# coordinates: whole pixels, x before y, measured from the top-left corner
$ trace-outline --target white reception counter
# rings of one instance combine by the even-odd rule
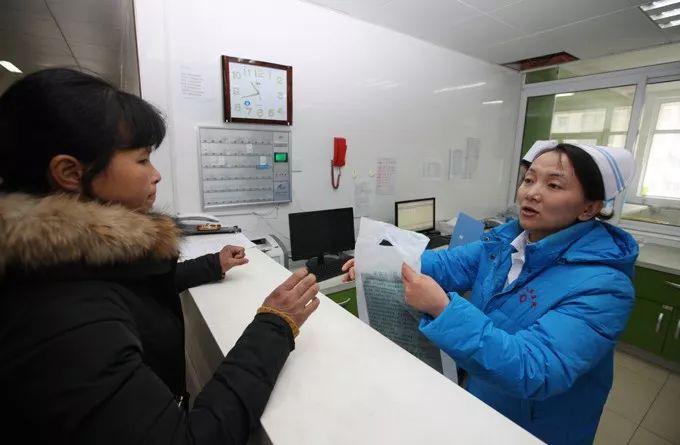
[[[369,444],[534,444],[540,441],[388,340],[326,297],[320,294],[321,306],[302,328],[296,345],[281,373],[261,421],[266,436],[254,439],[278,445]],[[201,387],[253,317],[266,295],[291,273],[256,248],[248,248],[249,264],[229,271],[224,281],[194,288],[183,295],[187,324],[188,365],[195,371],[194,386]]]

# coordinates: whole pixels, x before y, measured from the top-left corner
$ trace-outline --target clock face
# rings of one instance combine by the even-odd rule
[[[230,108],[232,118],[269,120],[276,121],[289,121],[287,87],[289,79],[287,70],[230,61],[228,65]]]

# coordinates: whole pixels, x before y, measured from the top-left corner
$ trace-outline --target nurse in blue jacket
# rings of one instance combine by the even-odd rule
[[[446,251],[426,251],[422,258],[422,275],[404,265],[402,269],[406,303],[425,313],[420,325],[421,331],[469,373],[468,391],[548,444],[592,444],[603,407],[612,384],[614,345],[626,325],[634,300],[632,277],[639,246],[624,230],[598,220],[604,201],[612,199],[623,190],[633,174],[633,159],[629,152],[619,149],[540,141],[525,158],[531,164],[518,191],[519,219],[505,224],[485,234],[480,241]],[[472,290],[468,300],[460,295],[466,290]]]

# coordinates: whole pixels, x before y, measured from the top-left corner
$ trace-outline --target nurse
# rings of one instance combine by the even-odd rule
[[[557,144],[553,141],[539,141],[524,158],[531,163],[518,190],[519,218],[487,232],[480,241],[446,251],[426,251],[422,258],[422,275],[404,265],[402,269],[406,303],[424,313],[420,326],[421,331],[469,373],[468,391],[550,445],[592,443],[603,407],[612,384],[614,347],[627,322],[634,300],[632,277],[639,246],[627,232],[600,220],[604,201],[612,199],[623,190],[633,175],[633,159],[630,153],[622,149],[583,145]],[[352,278],[354,273],[353,264],[346,264]],[[467,299],[460,295],[469,289],[472,295]]]

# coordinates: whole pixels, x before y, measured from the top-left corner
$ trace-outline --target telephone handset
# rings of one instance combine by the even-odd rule
[[[222,226],[219,219],[212,215],[200,213],[188,213],[186,214],[181,214],[176,217],[177,225],[186,233],[192,233],[197,232],[201,233],[210,232],[217,232],[221,230]]]
[[[189,225],[193,225],[207,223],[220,223],[220,220],[216,217],[212,215],[201,213],[186,213],[177,215],[176,219],[180,224]]]
[[[346,139],[344,138],[334,137],[334,146],[333,167],[341,167],[345,166],[345,163],[347,147]]]
[[[335,167],[340,168],[345,166],[346,160],[347,143],[345,138],[335,137],[334,140],[334,145],[333,158],[331,162],[331,175],[332,185],[334,189],[338,189],[341,175],[341,171],[338,171],[338,176],[336,182],[335,175]]]
[[[177,215],[175,220],[180,229],[187,235],[218,233],[238,233],[242,230],[237,226],[223,226],[218,218],[213,215],[202,213],[187,213]]]

